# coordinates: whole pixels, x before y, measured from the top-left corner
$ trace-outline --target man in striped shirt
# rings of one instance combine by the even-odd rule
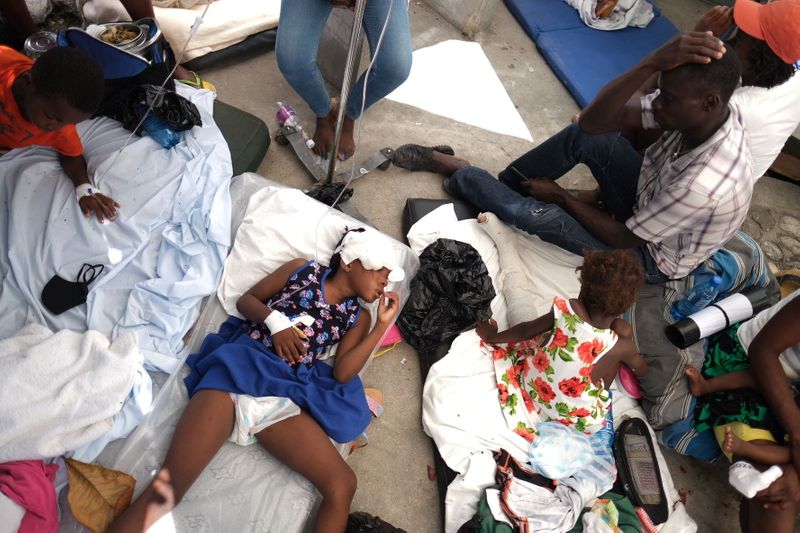
[[[746,218],[754,182],[751,160],[740,110],[728,101],[741,76],[738,58],[711,34],[695,32],[678,35],[627,72],[606,85],[582,113],[578,124],[569,126],[516,160],[499,175],[500,180],[460,159],[438,153],[427,154],[427,169],[450,176],[444,185],[451,192],[523,230],[580,255],[586,250],[628,248],[636,250],[645,266],[648,280],[654,283],[685,277],[730,239]],[[581,201],[553,181],[581,162],[590,167],[613,219],[599,209]],[[634,126],[660,127],[666,131],[642,156],[620,135],[598,135]],[[654,93],[629,102],[630,97],[654,74],[659,74],[659,89]]]

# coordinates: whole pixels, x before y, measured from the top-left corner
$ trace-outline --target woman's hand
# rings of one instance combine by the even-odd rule
[[[301,361],[307,352],[307,346],[306,342],[307,338],[294,327],[291,327],[272,334],[273,346],[278,356],[284,359],[291,364],[295,364]]]
[[[710,31],[715,37],[721,37],[726,30],[733,24],[733,7],[715,6],[705,13],[696,24],[694,30],[696,32],[705,32]]]
[[[476,330],[477,334],[486,342],[492,342],[492,340],[498,331],[498,327],[496,322],[494,319],[490,319],[487,321],[481,321],[477,323]]]
[[[387,291],[379,299],[379,303],[377,313],[377,323],[383,325],[388,325],[397,314],[399,311],[399,297],[395,292]]]

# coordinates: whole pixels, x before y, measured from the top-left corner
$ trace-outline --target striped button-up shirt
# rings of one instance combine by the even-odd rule
[[[645,153],[638,183],[634,215],[625,222],[626,226],[639,237],[647,241],[647,248],[661,271],[671,279],[683,278],[709,257],[730,239],[743,223],[747,214],[755,181],[741,113],[736,105],[729,104],[729,116],[722,126],[705,142],[689,151],[683,152],[683,135],[677,131],[667,131]],[[655,93],[642,97],[642,119],[644,128],[658,127],[652,113],[652,102],[659,93]]]

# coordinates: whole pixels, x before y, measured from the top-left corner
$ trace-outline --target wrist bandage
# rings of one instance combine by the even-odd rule
[[[88,196],[93,196],[95,191],[93,186],[89,183],[85,183],[77,186],[75,188],[76,197],[79,202],[81,198]]]
[[[264,323],[272,335],[284,330],[292,327],[293,325],[287,316],[280,311],[272,310],[264,320]]]

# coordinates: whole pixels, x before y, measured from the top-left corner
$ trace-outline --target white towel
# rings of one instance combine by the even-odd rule
[[[46,327],[36,324],[30,324],[11,337],[0,341],[0,374],[4,382],[0,390],[0,463],[14,460],[39,459],[55,457],[88,443],[101,436],[111,428],[113,416],[119,411],[133,384],[134,376],[141,359],[133,334],[124,334],[112,344],[105,336],[95,331],[79,333],[67,329],[54,334]]]
[[[629,26],[638,27],[646,27],[654,17],[652,5],[645,0],[620,0],[609,17],[605,18],[598,18],[595,14],[597,0],[563,0],[577,10],[582,20],[586,25],[599,30],[618,30]]]

